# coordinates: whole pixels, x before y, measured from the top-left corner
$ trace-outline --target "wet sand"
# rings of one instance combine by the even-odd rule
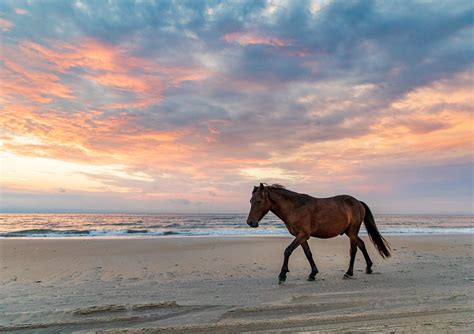
[[[363,255],[358,251],[353,279],[342,279],[349,260],[349,243],[346,236],[327,240],[311,239],[310,246],[320,271],[315,282],[305,281],[310,270],[302,249],[298,248],[290,258],[290,270],[286,284],[277,285],[284,247],[291,242],[291,237],[197,237],[134,239],[0,239],[0,330],[39,333],[64,332],[109,332],[167,333],[180,332],[199,333],[246,332],[275,333],[348,331],[353,332],[474,331],[473,282],[473,235],[452,235],[447,236],[387,236],[393,248],[393,257],[388,260],[381,259],[367,237],[363,237],[374,264],[374,274],[366,275]]]

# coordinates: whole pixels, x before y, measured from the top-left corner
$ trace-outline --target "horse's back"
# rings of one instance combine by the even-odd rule
[[[315,198],[314,205],[314,215],[312,223],[312,236],[323,238],[330,238],[344,233],[352,223],[360,225],[364,214],[362,205],[357,199],[349,195],[337,195],[337,196],[325,198]]]
[[[344,194],[326,198],[315,198],[315,205],[318,209],[323,211],[330,210],[341,211],[352,210],[357,209],[361,207],[361,202],[352,196]]]

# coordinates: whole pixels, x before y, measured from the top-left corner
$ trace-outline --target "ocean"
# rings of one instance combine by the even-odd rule
[[[283,223],[277,217],[270,213],[260,223],[260,227],[255,229],[249,227],[246,223],[247,214],[0,214],[0,237],[27,237],[31,238],[44,237],[151,237],[195,236],[266,236],[289,235]],[[410,235],[425,234],[474,234],[474,216],[470,215],[375,215],[376,224],[383,235],[404,234]],[[365,228],[361,227],[361,235],[366,234]]]

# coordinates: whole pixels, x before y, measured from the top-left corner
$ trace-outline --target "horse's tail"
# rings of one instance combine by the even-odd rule
[[[391,249],[389,244],[386,239],[383,238],[378,230],[372,213],[368,206],[364,202],[360,201],[360,203],[364,206],[365,212],[364,223],[368,232],[370,238],[379,253],[383,258],[387,258],[391,256],[390,251]]]

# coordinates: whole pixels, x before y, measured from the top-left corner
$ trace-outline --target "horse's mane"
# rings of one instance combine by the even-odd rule
[[[286,189],[286,187],[280,184],[274,183],[276,184],[269,185],[269,187],[273,188]]]
[[[297,196],[308,196],[308,195],[295,192],[288,189],[283,185],[275,183],[270,185],[266,183],[262,183],[268,188],[269,188],[279,191],[277,192],[285,196],[290,196],[292,197],[296,195]]]
[[[286,195],[305,195],[292,191],[288,189],[284,186],[280,184],[275,184],[277,183],[271,185],[267,185],[267,187],[277,190],[278,190],[279,193]]]
[[[304,205],[304,204],[312,197],[308,195],[295,192],[288,189],[284,186],[280,184],[274,184],[270,185],[267,185],[268,188],[272,189],[278,194],[284,198],[290,200],[298,206]]]

